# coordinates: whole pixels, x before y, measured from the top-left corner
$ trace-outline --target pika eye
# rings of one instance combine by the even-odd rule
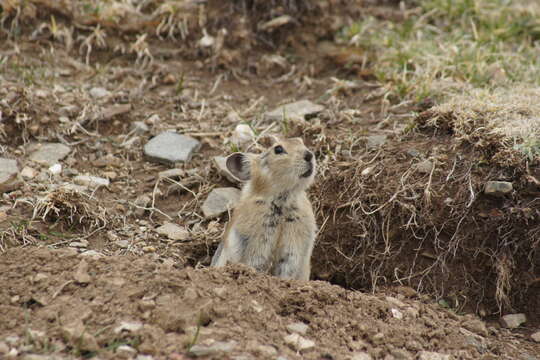
[[[278,154],[282,154],[285,153],[285,149],[280,145],[278,145],[274,147],[274,153],[280,155]]]

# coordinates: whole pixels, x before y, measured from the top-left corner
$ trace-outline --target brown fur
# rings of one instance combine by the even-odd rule
[[[246,264],[280,277],[308,280],[310,271],[310,260],[315,238],[316,226],[311,204],[307,197],[306,190],[311,184],[315,175],[316,165],[313,154],[307,149],[300,138],[293,138],[279,141],[261,155],[233,153],[227,160],[227,166],[234,175],[248,180],[243,189],[241,199],[234,210],[223,239],[212,261],[212,266],[222,266],[229,262]],[[283,151],[277,154],[276,147],[281,147]]]

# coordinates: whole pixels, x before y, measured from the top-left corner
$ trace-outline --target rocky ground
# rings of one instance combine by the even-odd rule
[[[520,236],[533,238],[538,216],[535,206],[537,168],[527,165],[527,171],[490,170],[482,168],[471,176],[472,163],[483,157],[476,148],[459,148],[449,134],[469,134],[455,124],[436,124],[444,133],[408,131],[415,122],[423,126],[433,118],[446,119],[437,109],[423,112],[434,105],[430,98],[417,101],[396,99],[359,66],[358,54],[323,41],[360,8],[377,16],[399,19],[400,9],[392,5],[353,4],[329,2],[316,33],[308,32],[319,9],[299,3],[270,9],[254,1],[246,23],[238,20],[225,32],[217,30],[228,23],[220,5],[208,5],[207,32],[186,27],[161,7],[141,4],[136,10],[153,10],[159,21],[143,14],[139,25],[114,27],[107,16],[127,16],[129,8],[105,5],[98,17],[81,17],[76,9],[58,7],[56,2],[29,2],[15,11],[17,2],[3,2],[3,31],[0,44],[0,315],[0,358],[46,359],[83,358],[185,359],[194,357],[220,359],[535,359],[540,358],[539,307],[536,242],[515,250],[516,259],[497,250],[510,248],[497,243],[493,254],[470,259],[452,259],[435,246],[412,242],[434,236],[408,225],[421,223],[432,212],[445,221],[429,225],[442,228],[449,223],[484,226],[486,238],[502,223],[499,234],[531,228]],[[317,158],[320,172],[311,193],[321,230],[314,256],[313,282],[283,281],[238,265],[219,270],[207,268],[227,222],[228,210],[237,201],[240,183],[223,169],[223,156],[238,150],[261,151],[268,135],[302,136]],[[464,222],[457,203],[472,204],[478,197],[470,223]],[[294,26],[294,17],[302,18],[303,31],[292,37],[281,27]],[[481,268],[489,255],[496,259],[494,275]],[[444,212],[449,194],[455,194],[456,211]],[[248,21],[257,21],[257,33],[242,32]],[[187,13],[199,17],[205,12],[190,3]],[[527,283],[528,289],[518,292],[512,281]],[[390,204],[408,212],[384,213]],[[470,251],[466,244],[453,244],[453,251]],[[234,39],[244,39],[240,48],[230,47]],[[444,276],[429,272],[440,266]]]

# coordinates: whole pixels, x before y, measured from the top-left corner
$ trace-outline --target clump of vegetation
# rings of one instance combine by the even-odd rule
[[[376,77],[382,83],[390,83],[390,94],[396,97],[421,100],[426,97],[439,97],[473,87],[491,87],[519,82],[540,85],[540,61],[538,55],[540,47],[537,41],[540,37],[540,4],[532,1],[515,2],[504,0],[420,0],[417,8],[404,10],[404,20],[398,22],[367,17],[343,29],[339,36],[340,40],[358,47],[367,52]]]

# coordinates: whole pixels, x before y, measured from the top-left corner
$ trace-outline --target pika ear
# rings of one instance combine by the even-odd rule
[[[229,171],[237,178],[242,181],[249,181],[251,174],[250,167],[251,167],[249,158],[246,154],[237,152],[232,154],[227,157],[226,162],[226,166]]]

